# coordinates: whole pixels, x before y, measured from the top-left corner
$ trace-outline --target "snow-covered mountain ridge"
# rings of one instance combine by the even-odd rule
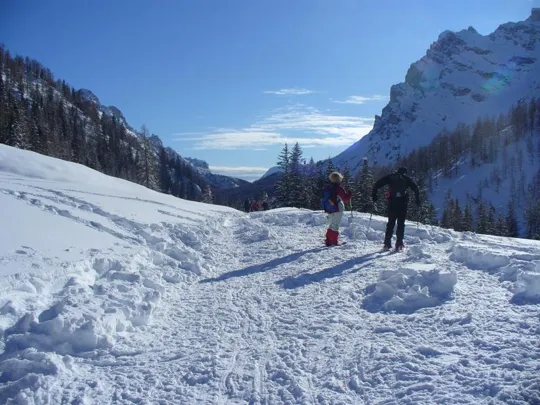
[[[9,405],[158,403],[163,404],[288,404],[311,405],[380,403],[393,404],[540,404],[540,348],[537,341],[540,330],[540,242],[460,233],[424,225],[407,224],[407,253],[379,254],[386,218],[355,213],[342,219],[341,238],[349,243],[335,248],[322,247],[325,217],[321,212],[287,208],[247,214],[229,208],[182,200],[127,181],[105,175],[83,166],[0,144],[0,403]]]
[[[181,156],[175,149],[168,147],[167,150],[170,156],[177,157],[198,172],[208,184],[215,188],[222,189],[235,188],[249,182],[236,178],[219,174],[212,173],[209,168],[208,163],[199,159],[186,157]],[[103,105],[95,94],[89,90],[85,89],[77,91],[85,101],[95,104],[96,108],[103,114],[116,118],[126,129],[130,133],[135,136],[138,136],[138,132],[129,125],[122,112],[116,106],[107,106]],[[164,146],[161,140],[157,135],[152,135],[154,146]]]
[[[346,161],[353,171],[357,171],[363,157],[367,156],[372,164],[379,165],[390,164],[421,146],[426,146],[442,129],[453,130],[458,123],[473,123],[478,117],[493,116],[507,112],[517,101],[540,95],[540,9],[533,9],[530,17],[525,21],[503,24],[487,36],[480,35],[473,27],[458,32],[444,31],[431,46],[423,58],[412,64],[405,77],[405,82],[392,86],[390,93],[390,101],[375,120],[374,127],[370,133],[332,160],[338,166],[343,167]]]
[[[113,106],[106,106],[101,103],[99,99],[94,93],[87,89],[79,89],[78,92],[83,100],[87,102],[94,103],[97,107],[100,112],[109,116],[114,117],[129,131],[133,134],[136,132],[127,122],[123,114],[117,107]]]

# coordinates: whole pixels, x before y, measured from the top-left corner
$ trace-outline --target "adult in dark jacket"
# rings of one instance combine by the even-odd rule
[[[384,243],[384,249],[391,249],[391,242],[395,224],[397,220],[396,242],[395,249],[400,250],[404,247],[403,242],[406,216],[407,212],[409,197],[407,190],[411,188],[415,194],[415,199],[416,205],[420,205],[420,199],[418,186],[407,174],[407,168],[401,167],[396,171],[379,179],[374,185],[372,191],[372,198],[374,202],[377,200],[377,191],[382,187],[386,185],[388,186],[386,197],[388,201],[388,212],[387,210],[388,219]]]
[[[246,213],[250,212],[251,204],[248,198],[247,197],[244,203],[244,209]]]

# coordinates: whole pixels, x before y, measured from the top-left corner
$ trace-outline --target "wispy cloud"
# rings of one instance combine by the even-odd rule
[[[253,181],[258,179],[262,177],[268,170],[268,168],[261,167],[241,166],[209,166],[210,170],[214,173],[240,178],[249,181]]]
[[[187,136],[187,137],[204,135],[207,133],[205,132],[198,131],[196,132],[182,132],[172,134],[175,136]]]
[[[265,94],[293,96],[306,95],[315,93],[315,91],[307,89],[301,88],[282,88],[284,89],[274,90],[269,90],[262,92]]]
[[[386,96],[381,95],[363,96],[353,95],[344,100],[331,100],[335,103],[344,104],[364,104],[370,102],[387,101],[390,99]]]
[[[247,127],[241,128],[222,128],[213,130],[203,135],[191,137],[183,136],[175,140],[194,142],[193,149],[217,149],[221,150],[234,149],[248,149],[253,150],[266,148],[274,145],[291,144],[297,142],[303,147],[341,147],[348,146],[357,141],[369,132],[372,128],[374,119],[361,117],[336,115],[323,113],[314,108],[298,104],[276,110],[268,116]]]

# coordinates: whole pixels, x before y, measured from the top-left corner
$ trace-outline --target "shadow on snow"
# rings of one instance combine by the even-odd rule
[[[304,251],[294,253],[284,257],[273,259],[265,263],[250,266],[243,269],[233,271],[226,273],[214,278],[208,278],[200,281],[200,283],[206,283],[211,282],[224,281],[231,278],[248,276],[249,275],[259,273],[276,268],[281,265],[292,262],[304,255],[310,253],[314,253],[328,248],[322,247],[320,248],[315,248]]]
[[[292,289],[302,287],[309,284],[322,281],[326,279],[337,277],[341,275],[349,269],[359,264],[372,260],[378,254],[376,252],[353,258],[329,268],[327,268],[315,273],[310,273],[287,277],[275,283],[286,289]],[[366,266],[362,266],[355,270],[357,271]]]

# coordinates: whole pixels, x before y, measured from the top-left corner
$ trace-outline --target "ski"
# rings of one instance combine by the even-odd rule
[[[384,248],[377,251],[374,253],[380,253],[380,254],[384,253],[388,253],[392,254],[393,253],[402,253],[406,252],[407,248],[405,247],[401,248],[403,249],[397,249],[393,248],[385,249]]]
[[[326,247],[334,247],[338,246],[336,247],[342,246],[347,244],[346,240],[345,242],[341,242],[337,244],[339,245],[323,245]]]

